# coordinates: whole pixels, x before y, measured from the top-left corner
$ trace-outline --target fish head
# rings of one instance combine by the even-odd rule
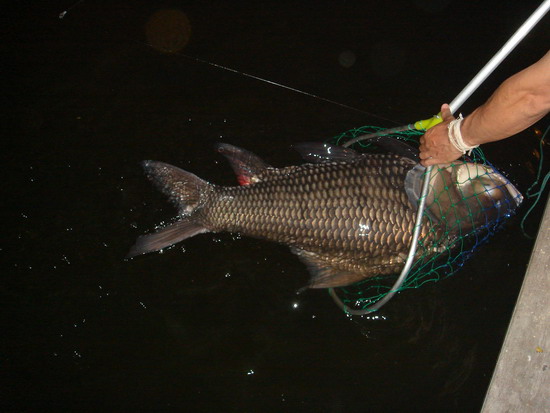
[[[486,225],[493,225],[499,223],[501,219],[513,215],[523,200],[523,196],[511,182],[494,168],[483,164],[468,162],[460,163],[440,164],[433,167],[431,171],[429,189],[426,199],[426,212],[434,224],[444,225],[449,229],[463,234],[467,231]],[[427,169],[418,164],[409,171],[405,183],[405,188],[411,204],[416,209],[418,202],[421,197],[422,185]]]
[[[514,214],[523,201],[523,197],[514,185],[504,176],[491,166],[475,163],[467,162],[453,167],[453,181],[457,187],[463,198],[473,210],[478,210],[481,208],[495,219],[501,217],[508,217]]]
[[[439,165],[436,171],[432,173],[432,191],[427,202],[431,213],[441,220],[445,220],[449,226],[463,234],[466,231],[484,226],[492,226],[499,223],[502,219],[512,216],[523,201],[523,196],[511,182],[494,168],[483,164],[468,162]]]

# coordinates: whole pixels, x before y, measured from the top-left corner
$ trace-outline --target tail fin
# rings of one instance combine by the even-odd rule
[[[144,161],[142,164],[148,177],[160,191],[167,195],[172,202],[178,207],[180,215],[185,215],[182,219],[154,233],[140,236],[128,254],[127,258],[146,253],[156,251],[201,233],[208,232],[207,228],[195,220],[192,214],[204,201],[204,194],[211,190],[211,185],[205,181],[190,173],[168,164],[154,161]]]
[[[135,244],[130,250],[126,257],[127,258],[131,258],[138,255],[159,250],[191,237],[200,233],[209,232],[206,228],[199,224],[192,221],[193,219],[185,218],[154,233],[145,235],[138,237]]]
[[[180,214],[189,215],[201,204],[201,196],[207,192],[211,186],[210,184],[191,173],[166,163],[154,161],[144,161],[142,165],[148,178],[152,181],[159,190],[169,197],[170,200],[178,207]]]

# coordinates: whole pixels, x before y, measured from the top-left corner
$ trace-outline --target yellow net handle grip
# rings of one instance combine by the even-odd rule
[[[417,130],[427,130],[438,124],[442,122],[441,112],[428,119],[418,121],[414,123],[414,128]]]

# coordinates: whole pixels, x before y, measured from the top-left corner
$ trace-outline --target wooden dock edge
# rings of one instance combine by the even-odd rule
[[[550,412],[550,199],[549,197],[523,283],[485,399],[481,413],[501,413],[512,412],[531,413]]]

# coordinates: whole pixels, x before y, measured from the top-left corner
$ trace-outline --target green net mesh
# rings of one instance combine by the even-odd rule
[[[426,283],[438,281],[453,274],[461,268],[479,246],[485,243],[502,225],[504,219],[510,216],[521,202],[522,196],[508,181],[489,164],[481,150],[477,147],[468,160],[458,160],[448,166],[434,166],[431,173],[426,205],[423,215],[423,226],[413,264],[404,282],[397,291],[420,287]],[[367,310],[390,292],[399,274],[389,276],[372,277],[351,286],[338,288],[333,291],[344,305],[346,310]],[[391,137],[410,142],[417,147],[418,137],[424,133],[409,129],[403,130],[385,129],[369,126],[347,131],[331,140],[331,143],[341,145],[358,136],[378,132]],[[376,144],[367,140],[354,144],[360,146],[362,151],[378,151]],[[494,195],[490,191],[498,191]]]

